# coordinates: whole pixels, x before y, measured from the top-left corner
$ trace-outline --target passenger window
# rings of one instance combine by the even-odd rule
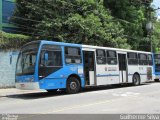
[[[58,66],[62,66],[62,62],[61,47],[60,46],[50,45],[43,45],[41,52],[40,62],[40,66],[47,66],[45,67],[49,66],[53,67]],[[48,54],[48,60],[45,60],[45,54]]]
[[[39,63],[39,71],[38,69],[39,75],[39,79],[42,79],[47,76],[57,71],[62,68],[63,64],[62,63],[62,50],[60,46],[54,45],[43,45],[41,51]]]
[[[136,53],[131,52],[127,53],[128,60],[128,64],[131,65],[138,65],[138,62],[137,53]]]
[[[81,54],[80,48],[76,47],[65,47],[65,60],[66,64],[74,64],[72,63],[77,64],[78,64],[82,63]]]
[[[116,51],[113,51],[109,50],[105,53],[107,53],[107,63],[111,65],[116,65],[117,63],[117,56]]]
[[[96,54],[97,64],[106,64],[106,61],[105,50],[96,50]]]
[[[148,65],[148,59],[146,54],[138,54],[139,58],[139,65]]]

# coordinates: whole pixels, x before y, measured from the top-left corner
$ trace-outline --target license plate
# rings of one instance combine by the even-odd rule
[[[21,87],[25,87],[25,84],[20,84]]]

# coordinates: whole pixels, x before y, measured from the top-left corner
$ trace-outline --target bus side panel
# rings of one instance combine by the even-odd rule
[[[111,84],[115,84],[119,83],[119,75],[118,66],[116,65],[96,65],[97,75],[96,74],[97,80],[97,85],[104,85]]]
[[[146,82],[147,80],[147,66],[149,65],[139,65],[139,71],[141,82],[142,83]]]
[[[53,73],[46,77],[40,80],[40,88],[43,89],[57,89],[66,88],[66,84],[67,80],[70,75],[74,74],[79,76],[81,80],[81,86],[84,87],[84,82],[83,73],[79,74],[78,75],[78,71],[81,71],[77,69],[83,68],[82,67],[82,66],[83,65],[67,65],[65,66],[59,70],[54,73]]]
[[[107,71],[105,70],[106,66],[107,65],[97,65],[96,63],[96,73],[97,81],[97,85],[100,85],[111,84],[111,81],[108,79],[107,75]]]
[[[116,84],[120,83],[119,73],[119,69],[118,64],[116,65],[108,65],[107,70],[109,76],[108,76],[110,81],[112,81],[112,84]]]
[[[41,80],[39,84],[40,84],[40,89],[60,89],[65,88],[66,83],[65,85],[66,79],[64,78],[59,79],[53,78],[46,78],[42,80]]]
[[[128,83],[132,83],[132,80],[134,73],[137,73],[135,72],[139,73],[139,70],[138,65],[128,65]]]

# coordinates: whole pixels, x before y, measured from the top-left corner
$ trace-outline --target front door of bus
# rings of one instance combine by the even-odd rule
[[[94,59],[95,55],[94,57],[94,51],[83,51],[84,61],[84,69],[85,81],[86,83],[84,84],[89,85],[94,85],[95,83],[95,57]]]
[[[126,58],[126,54],[120,54],[119,52],[118,56],[119,66],[119,78],[120,76],[119,80],[120,78],[120,83],[124,83],[127,82],[127,67]]]

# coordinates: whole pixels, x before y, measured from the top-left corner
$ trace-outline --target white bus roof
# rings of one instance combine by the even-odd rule
[[[114,50],[124,52],[134,52],[141,53],[152,54],[152,52],[139,51],[135,50],[122,49],[118,48],[104,47],[96,46],[86,45],[82,45],[82,48],[86,48],[95,49],[101,49]]]

